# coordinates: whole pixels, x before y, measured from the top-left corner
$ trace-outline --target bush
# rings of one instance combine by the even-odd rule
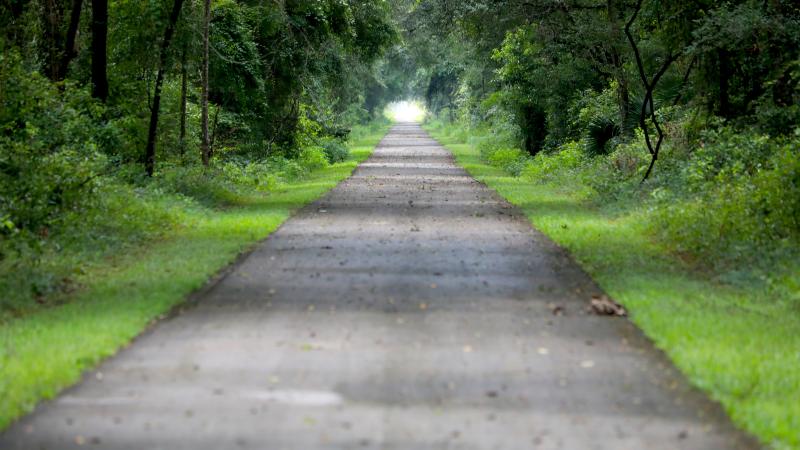
[[[751,176],[764,167],[766,163],[779,147],[775,140],[766,135],[759,135],[751,133],[739,133],[729,128],[722,128],[717,130],[708,130],[703,133],[699,146],[692,155],[690,164],[686,165],[683,176],[687,182],[687,187],[694,191],[706,189],[708,183],[716,184],[720,182],[731,181],[746,176]]]
[[[782,140],[724,129],[706,133],[706,139],[683,169],[680,183],[676,183],[672,192],[659,192],[660,202],[653,210],[651,226],[663,241],[670,243],[677,251],[691,254],[701,258],[707,265],[723,270],[742,265],[761,265],[766,271],[774,258],[783,259],[790,253],[796,254],[800,240],[800,138]]]
[[[21,67],[18,55],[10,53],[0,55],[0,138],[0,216],[3,225],[0,232],[7,235],[15,231],[36,241],[35,235],[45,236],[69,214],[78,213],[90,207],[97,199],[95,192],[99,175],[104,169],[107,162],[99,150],[100,146],[113,143],[113,133],[100,120],[103,110],[90,96],[86,90],[67,85],[60,91],[39,73],[29,73]]]
[[[323,141],[322,148],[328,163],[333,164],[346,161],[349,156],[349,151],[347,147],[343,142],[333,139]]]
[[[610,153],[613,148],[613,144],[614,138],[620,134],[620,127],[614,121],[607,118],[596,118],[587,125],[587,134],[585,138],[585,146],[586,152],[590,155],[605,155]]]
[[[298,162],[309,171],[320,169],[325,167],[329,164],[323,148],[319,146],[309,146],[302,149],[299,156]]]
[[[647,150],[644,141],[644,135],[638,131],[636,137],[628,142],[618,145],[609,155],[598,158],[592,166],[594,170],[586,179],[586,183],[597,191],[598,195],[606,200],[612,200],[628,196],[639,197],[642,192],[640,182],[650,160],[650,155]],[[660,174],[660,165],[658,169]]]
[[[112,178],[98,177],[95,199],[80,210],[65,213],[60,222],[46,237],[42,235],[34,248],[18,235],[0,241],[0,283],[0,292],[5,293],[0,298],[0,320],[9,314],[22,314],[31,309],[59,301],[59,295],[50,296],[73,289],[84,267],[98,262],[113,251],[161,236],[186,222],[186,208],[193,206],[190,200],[168,195],[154,184],[147,187],[133,188]]]
[[[518,176],[524,166],[525,156],[521,150],[513,148],[500,148],[489,155],[488,162],[492,165],[501,168],[507,172],[514,176]]]
[[[481,158],[486,161],[490,161],[494,153],[503,150],[507,150],[515,147],[515,143],[513,139],[510,139],[505,136],[498,135],[493,133],[483,135],[473,136],[463,141],[472,144],[479,150]]]
[[[179,194],[193,199],[207,206],[213,207],[218,206],[234,205],[241,201],[240,187],[231,179],[223,168],[214,167],[206,168],[200,165],[193,166],[178,166],[164,167],[156,174],[154,182],[156,186],[166,192]]]
[[[564,145],[557,151],[552,154],[540,153],[533,158],[527,161],[522,171],[521,175],[527,179],[536,182],[545,182],[559,177],[566,172],[570,172],[581,167],[584,163],[586,159],[580,144],[574,141]]]
[[[264,162],[251,162],[239,163],[232,161],[228,161],[222,166],[222,170],[227,178],[233,183],[238,186],[252,189],[259,192],[267,192],[275,190],[278,186],[280,182],[278,173],[268,164]]]
[[[615,82],[600,92],[590,89],[582,92],[571,105],[571,114],[574,119],[570,125],[574,135],[583,135],[586,152],[590,155],[607,155],[613,150],[614,139],[620,135],[622,128],[631,129],[633,124],[619,124],[620,120],[616,96],[617,86]],[[636,108],[631,108],[631,118],[635,123]]]

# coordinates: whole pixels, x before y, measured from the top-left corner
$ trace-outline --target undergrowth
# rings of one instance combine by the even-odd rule
[[[587,150],[582,142],[571,142],[532,158],[518,151],[498,134],[486,128],[469,128],[433,120],[425,127],[454,153],[460,165],[522,209],[534,225],[571,253],[577,262],[614,298],[628,308],[632,319],[675,363],[694,384],[722,403],[734,421],[774,449],[800,448],[800,365],[800,262],[798,240],[799,139],[773,140],[724,128],[705,132],[699,148],[691,150],[689,158],[677,158],[678,146],[667,147],[652,180],[640,185],[641,175],[648,156],[639,139],[620,144],[606,156]]]
[[[348,155],[345,161],[329,164],[322,153],[302,156],[299,160],[213,167],[207,170],[166,166],[155,180],[136,186],[104,181],[102,201],[82,211],[79,219],[67,221],[39,240],[41,246],[2,260],[3,315],[0,321],[0,429],[35,406],[40,399],[53,397],[62,389],[78,380],[83,372],[114,352],[191,293],[205,284],[212,275],[278,227],[294,209],[312,201],[350,175],[358,163],[366,158],[388,128],[385,122],[354,130],[347,145]],[[276,171],[278,166],[302,168]]]

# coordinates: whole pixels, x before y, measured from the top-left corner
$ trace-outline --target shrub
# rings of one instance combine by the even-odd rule
[[[319,146],[309,146],[302,149],[299,156],[298,161],[301,165],[310,171],[320,169],[329,165],[323,148]]]
[[[502,148],[493,152],[488,158],[488,162],[492,165],[501,168],[512,175],[518,176],[523,167],[523,163],[525,156],[521,150],[512,148]]]
[[[96,183],[96,194],[93,201],[79,210],[66,212],[59,224],[33,248],[18,236],[0,240],[0,290],[5,294],[0,297],[0,319],[9,314],[21,314],[28,310],[59,301],[59,296],[47,296],[74,288],[76,276],[82,273],[84,266],[99,262],[102,257],[116,250],[158,237],[187,222],[186,208],[192,205],[191,200],[169,195],[153,184],[147,187],[134,188],[107,177],[99,177]]]
[[[729,128],[724,127],[720,129],[713,129],[703,132],[699,146],[692,155],[690,164],[685,166],[684,178],[688,182],[687,186],[692,190],[703,190],[708,182],[717,183],[735,179],[740,177],[753,175],[762,168],[769,159],[777,150],[776,141],[766,135],[759,135],[751,133],[739,133]]]
[[[349,157],[349,151],[347,147],[343,142],[333,139],[323,141],[322,148],[328,163],[332,164],[336,163],[343,162]]]
[[[638,131],[636,137],[628,142],[618,145],[609,155],[598,158],[591,176],[586,178],[586,183],[596,190],[600,196],[610,200],[630,195],[637,196],[642,193],[639,183],[651,159],[644,143],[644,136]]]
[[[179,194],[193,199],[207,206],[217,206],[234,205],[241,201],[240,187],[228,177],[224,169],[216,167],[206,168],[199,165],[193,166],[174,166],[162,168],[156,175],[154,182],[156,186],[166,192]]]
[[[486,134],[488,135],[474,136],[466,140],[473,145],[479,150],[481,158],[486,161],[491,161],[492,156],[495,152],[508,149],[514,147],[513,143],[500,138],[494,134]]]
[[[605,155],[610,153],[613,147],[613,141],[620,133],[620,127],[614,121],[607,118],[598,117],[592,120],[587,126],[587,134],[585,138],[585,146],[586,152],[590,155]]]
[[[46,235],[70,213],[83,211],[96,201],[95,192],[99,175],[105,167],[105,159],[98,150],[99,146],[113,143],[113,133],[99,120],[104,110],[90,96],[86,90],[67,85],[60,91],[39,73],[29,73],[21,67],[18,54],[6,53],[0,55],[0,139],[0,214],[3,224],[0,231],[7,235],[15,230],[25,236]]]
[[[278,175],[266,162],[241,162],[229,161],[222,166],[222,170],[227,178],[233,183],[238,186],[252,189],[259,192],[267,192],[275,190],[279,183],[279,179]]]
[[[570,109],[573,119],[570,125],[573,135],[583,135],[585,148],[589,155],[606,155],[612,151],[613,138],[619,136],[622,128],[620,121],[616,95],[617,85],[614,81],[610,86],[599,92],[592,89],[585,90],[573,102]],[[635,120],[635,114],[636,108],[631,108],[631,119]],[[631,129],[633,124],[625,124],[625,129]]]
[[[536,182],[544,182],[558,177],[581,167],[584,163],[586,158],[579,143],[574,141],[564,145],[557,151],[551,154],[539,153],[533,158],[527,161],[521,175],[530,180]]]
[[[651,226],[661,239],[673,246],[677,251],[689,253],[704,260],[708,266],[724,269],[744,264],[762,265],[766,268],[774,257],[797,251],[800,240],[800,138],[782,140],[724,129],[707,133],[707,139],[683,168],[681,184],[676,185],[675,192],[660,193],[661,201],[653,210]]]

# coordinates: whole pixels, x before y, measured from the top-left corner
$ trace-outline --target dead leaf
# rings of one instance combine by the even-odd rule
[[[558,316],[563,316],[565,311],[563,306],[559,304],[553,303],[552,302],[547,305],[553,315]]]
[[[593,296],[590,303],[590,311],[600,315],[621,316],[619,317],[627,316],[627,312],[623,306],[617,303],[605,295],[600,296]]]

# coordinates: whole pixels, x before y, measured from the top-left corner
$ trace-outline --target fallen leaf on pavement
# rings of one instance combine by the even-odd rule
[[[625,308],[604,294],[603,296],[593,296],[590,303],[590,311],[600,315],[623,316],[627,316],[627,312]]]
[[[552,314],[556,316],[560,316],[564,315],[564,307],[561,305],[550,302],[547,306],[551,310]]]

